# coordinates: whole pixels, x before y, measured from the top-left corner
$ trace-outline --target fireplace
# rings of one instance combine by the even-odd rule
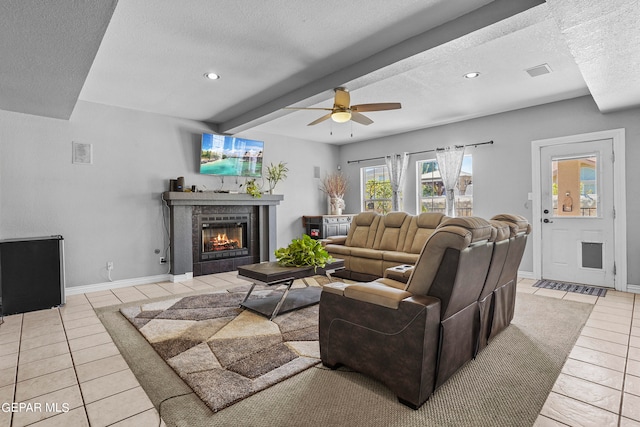
[[[248,256],[250,252],[250,239],[248,233],[248,228],[251,223],[250,215],[199,215],[198,220],[200,232],[200,261],[205,261]]]
[[[263,195],[259,199],[246,194],[206,192],[201,193],[177,192],[164,192],[162,198],[170,208],[170,243],[171,281],[188,280],[196,276],[235,271],[239,266],[266,261],[272,261],[277,239],[276,207],[283,199],[282,195]]]

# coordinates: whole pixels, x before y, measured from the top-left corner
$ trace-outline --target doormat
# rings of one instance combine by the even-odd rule
[[[591,286],[573,283],[557,282],[555,281],[539,280],[532,286],[542,288],[569,292],[602,297],[606,296],[607,289]]]

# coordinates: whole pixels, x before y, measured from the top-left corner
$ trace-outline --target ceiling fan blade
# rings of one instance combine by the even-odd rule
[[[373,121],[364,115],[357,112],[352,111],[351,118],[351,120],[364,125],[369,125],[373,123]]]
[[[328,111],[332,111],[332,109],[330,108],[316,108],[312,107],[308,108],[302,107],[286,107],[282,109],[293,110],[317,110]]]
[[[401,103],[371,103],[369,104],[365,104],[355,105],[351,107],[351,111],[361,112],[382,111],[386,110],[390,110],[401,109]]]
[[[348,91],[344,88],[340,87],[335,89],[335,98],[334,102],[335,106],[341,107],[347,109],[345,108],[349,108],[350,102],[350,95]]]
[[[308,124],[307,126],[310,126],[315,125],[324,121],[330,118],[332,114],[333,113],[329,113],[325,115]]]

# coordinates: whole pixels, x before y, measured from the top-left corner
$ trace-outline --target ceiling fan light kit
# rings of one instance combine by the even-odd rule
[[[335,93],[334,100],[334,104],[332,108],[303,108],[289,107],[284,109],[303,110],[324,110],[330,112],[308,124],[310,126],[320,123],[330,118],[337,123],[344,123],[350,120],[364,125],[368,125],[374,122],[360,112],[369,112],[401,109],[401,103],[375,103],[354,105],[350,106],[350,95],[347,89],[343,87],[334,88]]]
[[[336,111],[331,114],[331,117],[334,122],[340,123],[344,123],[352,119],[352,115],[350,111]]]

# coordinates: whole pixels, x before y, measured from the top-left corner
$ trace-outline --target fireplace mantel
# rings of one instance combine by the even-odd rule
[[[284,195],[263,195],[259,198],[255,198],[249,194],[243,193],[229,193],[207,192],[165,192],[162,197],[167,202],[169,206],[182,206],[231,205],[253,206],[268,205],[277,205],[284,199]]]
[[[210,192],[163,192],[162,198],[170,208],[170,232],[171,236],[170,247],[171,252],[170,261],[171,280],[175,282],[192,278],[194,274],[194,260],[192,252],[192,233],[193,225],[192,214],[197,206],[215,206],[228,207],[233,206],[254,207],[257,216],[256,220],[259,236],[259,261],[275,261],[273,253],[276,248],[277,240],[276,206],[284,199],[284,195],[264,195],[257,199],[246,193],[238,194]]]

